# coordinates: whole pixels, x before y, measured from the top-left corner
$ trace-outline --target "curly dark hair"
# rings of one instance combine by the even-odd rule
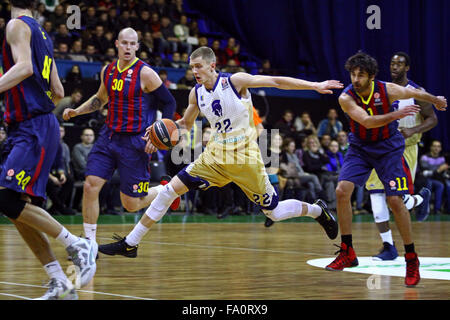
[[[399,51],[399,52],[394,53],[391,58],[392,59],[395,55],[404,57],[405,61],[405,66],[410,66],[411,60],[408,54],[404,52]]]
[[[379,70],[377,61],[374,58],[367,54],[363,52],[358,52],[358,53],[354,55],[349,58],[348,59],[345,64],[345,69],[351,73],[354,69],[359,68],[360,70],[365,71],[369,74],[369,77],[374,76],[376,76]]]
[[[10,1],[12,6],[24,9],[32,9],[34,8],[37,1],[38,0],[12,0]]]

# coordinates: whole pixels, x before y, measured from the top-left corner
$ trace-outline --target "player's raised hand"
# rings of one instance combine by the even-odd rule
[[[420,106],[414,104],[414,105],[405,106],[405,107],[394,112],[396,117],[396,119],[401,119],[408,116],[413,116],[417,114],[421,109]]]
[[[75,110],[71,108],[66,108],[64,111],[62,116],[65,121],[68,121],[70,118],[78,116],[77,115],[77,114]]]
[[[445,111],[447,107],[447,101],[445,97],[443,96],[437,96],[438,101],[439,102],[435,104],[436,109],[440,111]]]
[[[344,86],[340,81],[336,80],[328,80],[321,82],[317,83],[316,91],[322,94],[331,94],[333,93],[332,89],[342,89]]]

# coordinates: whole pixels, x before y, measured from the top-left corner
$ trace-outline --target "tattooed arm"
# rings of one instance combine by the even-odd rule
[[[91,113],[102,108],[108,101],[108,94],[103,82],[103,75],[106,67],[104,67],[101,72],[101,83],[99,88],[96,94],[95,94],[80,106],[76,109],[68,108],[64,110],[63,114],[63,118],[66,122],[71,118],[84,114]]]

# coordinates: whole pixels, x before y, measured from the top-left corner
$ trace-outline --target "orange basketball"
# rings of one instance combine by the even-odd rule
[[[150,129],[149,137],[153,145],[158,149],[163,150],[167,150],[172,148],[178,143],[180,138],[179,127],[177,123],[170,119],[162,119],[154,122]]]

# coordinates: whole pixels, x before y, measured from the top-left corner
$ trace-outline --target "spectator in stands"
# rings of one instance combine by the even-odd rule
[[[239,55],[240,49],[240,45],[236,43],[236,42],[235,38],[231,37],[228,40],[226,48],[224,49],[227,62],[230,60],[234,60],[236,63],[236,65],[240,65],[240,60]]]
[[[183,4],[183,0],[174,0],[167,4],[168,8],[168,14],[170,18],[174,21],[180,21],[182,18],[183,13],[184,15]]]
[[[111,46],[111,42],[107,40],[105,36],[104,35],[104,27],[101,25],[97,25],[95,28],[95,32],[92,37],[91,39],[91,43],[96,47],[98,53],[103,54],[105,54],[107,48]]]
[[[84,55],[82,47],[82,41],[83,40],[79,39],[75,41],[74,41],[67,57],[71,60],[75,61],[86,62],[88,61],[87,57]]]
[[[437,140],[433,140],[431,144],[429,153],[421,156],[420,161],[420,165],[422,170],[421,174],[426,178],[427,183],[426,187],[435,194],[434,205],[434,214],[443,213],[443,200],[444,190],[446,191],[447,213],[450,213],[450,175],[449,164],[443,155],[441,154],[442,148],[441,142]]]
[[[184,76],[178,81],[177,86],[178,89],[191,89],[196,86],[196,81],[194,77],[193,72],[191,69],[187,69]]]
[[[189,28],[187,24],[187,16],[183,14],[181,16],[178,24],[175,24],[173,31],[175,36],[178,38],[180,44],[181,42],[185,48],[185,51],[181,51],[190,54],[192,50],[192,44],[187,41],[190,36],[189,33]]]
[[[327,118],[320,121],[318,127],[318,134],[317,132],[318,137],[320,137],[325,134],[326,134],[330,135],[332,139],[336,139],[339,132],[343,130],[343,126],[341,122],[337,119],[338,115],[336,109],[332,108],[328,110]]]
[[[183,68],[184,66],[181,61],[180,53],[176,52],[174,52],[172,56],[172,60],[169,65],[172,68]]]
[[[322,151],[326,152],[328,149],[331,142],[331,139],[330,135],[326,134],[325,134],[320,137],[320,146],[322,149]]]
[[[48,21],[48,20],[44,22],[43,27],[44,29],[52,38],[54,40],[52,36],[53,34],[53,25],[52,21]]]
[[[73,189],[74,181],[72,171],[70,167],[71,158],[70,157],[70,151],[68,145],[64,142],[65,130],[64,126],[60,123],[60,143],[56,157],[49,178],[46,189],[47,194],[53,205],[47,210],[51,214],[75,215],[75,211],[69,206]]]
[[[64,9],[62,5],[57,5],[55,8],[54,12],[51,12],[49,15],[48,20],[53,23],[51,24],[54,26],[58,26],[61,24],[66,24],[67,20],[67,17],[65,13]]]
[[[193,19],[192,19],[189,25],[189,32],[191,36],[196,37],[199,39],[200,39],[199,34],[200,34],[197,20]],[[200,47],[200,44],[199,45]]]
[[[117,55],[116,54],[116,49],[114,47],[110,47],[105,50],[105,55],[104,59],[109,61],[113,61],[115,60]]]
[[[348,149],[349,145],[347,132],[345,131],[339,131],[337,137],[337,141],[339,145],[339,151],[344,155],[345,155]]]
[[[189,68],[189,55],[186,53],[182,53],[181,56],[181,62],[185,65],[187,66],[185,67],[186,69]]]
[[[304,187],[305,185],[309,192],[308,196],[310,200],[315,201],[317,198],[317,193],[322,192],[322,187],[317,176],[313,174],[306,172],[300,164],[299,160],[295,153],[296,147],[294,139],[288,137],[283,139],[282,151],[280,158],[280,164],[281,176],[287,179],[285,189],[283,195],[283,199],[293,198],[300,199],[304,199],[302,192],[303,185]]]
[[[140,49],[143,51],[148,52],[146,53],[150,56],[149,57],[153,55],[154,47],[153,39],[152,35],[150,31],[148,31],[143,33],[143,38],[140,44]]]
[[[115,29],[115,25],[114,24],[109,18],[109,16],[107,12],[105,11],[100,14],[98,23],[96,24],[103,26],[104,30],[113,30]]]
[[[224,66],[227,64],[227,59],[225,53],[225,52],[221,47],[221,45],[220,40],[216,39],[212,42],[211,48],[214,52],[216,57],[216,63],[219,67]],[[203,39],[201,42],[202,46],[203,44]]]
[[[97,52],[96,47],[92,44],[88,44],[86,47],[85,51],[85,55],[89,63],[90,62],[99,61],[97,54]]]
[[[329,158],[324,151],[320,148],[320,144],[317,136],[311,135],[306,138],[306,149],[303,155],[303,160],[305,165],[304,168],[307,172],[314,174],[319,178],[321,185],[325,192],[324,196],[327,203],[331,205],[335,199],[335,190],[332,177],[328,173],[327,167],[326,167],[329,162]]]
[[[145,51],[141,51],[139,54],[139,59],[140,59],[147,63],[147,64],[151,64],[149,56],[147,52]],[[112,62],[114,60],[108,60]]]
[[[85,171],[87,163],[87,158],[94,144],[95,136],[94,131],[90,128],[85,128],[82,132],[81,138],[81,142],[77,144],[73,147],[72,154],[72,160],[74,172],[74,176],[76,181],[84,181],[85,177]]]
[[[119,18],[117,22],[118,26],[115,31],[120,30],[121,30],[125,28],[132,27],[132,23],[130,18],[130,14],[128,10],[124,10],[123,12],[122,10]],[[110,19],[111,17],[111,12],[110,14]]]
[[[1,17],[0,18],[0,41],[1,41],[0,43],[3,44],[4,36],[5,38],[6,28],[6,22],[5,18]]]
[[[275,123],[274,128],[275,129],[279,129],[280,133],[281,134],[285,137],[290,137],[295,138],[296,134],[296,128],[295,130],[293,119],[294,121],[294,113],[290,110],[289,109],[284,111],[282,118]]]
[[[54,50],[54,58],[57,59],[68,59],[68,53],[69,53],[68,49],[68,45],[65,43],[59,43],[56,50]]]
[[[172,83],[168,78],[168,74],[166,70],[162,69],[158,71],[158,75],[159,75],[163,83],[166,87],[166,88],[170,88],[172,87]]]
[[[329,147],[326,151],[326,153],[330,159],[328,164],[326,165],[328,172],[329,180],[332,182],[334,191],[337,186],[339,173],[343,163],[343,156],[341,152],[339,152],[339,145],[336,140],[332,140],[329,145]],[[330,202],[330,208],[335,210],[336,206],[336,197],[334,192]]]
[[[180,41],[180,39],[175,35],[174,31],[174,27],[171,21],[167,16],[163,16],[161,19],[161,26],[160,31],[162,36],[163,42],[166,42],[163,47],[169,48],[169,52],[187,52],[188,45],[186,42]]]
[[[106,11],[114,7],[114,3],[113,5],[112,0],[100,0],[98,3],[98,10],[102,11]]]
[[[165,16],[169,16],[168,6],[166,4],[165,0],[155,0],[154,9],[158,14],[160,17]]]
[[[297,131],[301,134],[307,136],[313,134],[314,136],[317,132],[317,130],[312,121],[310,115],[307,111],[303,111],[305,112],[302,112],[300,117],[296,117],[294,123],[294,125]]]
[[[150,31],[150,12],[147,10],[141,10],[140,13],[139,17],[136,22],[135,26],[135,30],[140,30],[138,31],[146,32]]]
[[[39,25],[43,26],[43,24],[46,20],[46,7],[44,3],[42,2],[37,5],[37,9],[33,12],[33,17],[39,24]]]
[[[276,76],[279,74],[275,71],[277,70],[272,69],[270,61],[271,60],[265,59],[262,61],[262,65],[261,67],[258,71],[258,74],[263,75]]]
[[[63,24],[58,25],[57,31],[54,35],[54,37],[55,45],[59,45],[61,43],[65,43],[69,48],[72,44],[73,40],[73,36],[69,31],[65,23]]]
[[[96,16],[96,11],[94,6],[89,6],[87,9],[86,14],[82,14],[82,18],[84,18],[83,25],[87,30],[94,30],[97,25],[98,21],[98,19]]]
[[[111,7],[108,11],[108,16],[109,26],[111,26],[107,29],[105,30],[110,30],[114,32],[115,34],[119,30],[118,27],[118,19],[117,10],[115,7]]]
[[[75,109],[79,104],[83,96],[82,91],[80,88],[75,88],[70,96],[65,97],[58,102],[53,112],[60,122],[62,122],[63,121],[62,116],[63,113],[66,108],[71,108]]]
[[[69,84],[78,86],[81,85],[83,79],[82,76],[80,68],[78,65],[73,65],[71,69],[67,75],[64,80],[65,80],[64,83],[69,83]]]
[[[222,69],[222,72],[230,73],[245,72],[245,69],[241,67],[238,65],[237,64],[235,60],[231,59],[232,60],[228,60],[228,61],[225,68]]]

